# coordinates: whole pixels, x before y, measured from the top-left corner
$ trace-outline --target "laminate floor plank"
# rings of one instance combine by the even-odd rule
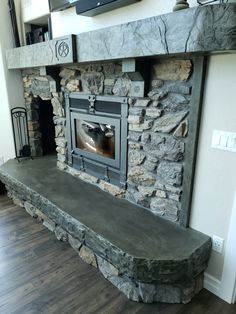
[[[141,304],[130,301],[103,277],[98,270],[84,263],[70,246],[57,240],[54,235],[41,224],[27,214],[24,209],[13,204],[5,195],[0,195],[0,314],[120,314],[236,314],[236,305],[229,305],[206,290],[202,290],[198,296],[194,298],[190,304]]]
[[[11,289],[15,286],[19,286],[33,280],[37,279],[44,274],[50,277],[52,272],[63,266],[63,263],[67,263],[70,259],[70,255],[66,253],[59,256],[55,256],[54,252],[44,257],[39,259],[36,255],[32,255],[28,260],[15,269],[9,271],[8,269],[4,273],[4,277],[0,279],[0,284],[4,279],[3,286],[3,291],[7,289]],[[3,293],[0,287],[0,296],[2,292]]]

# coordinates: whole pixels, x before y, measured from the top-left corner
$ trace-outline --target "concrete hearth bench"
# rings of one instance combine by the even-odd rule
[[[55,157],[45,157],[32,160],[24,160],[19,163],[12,159],[0,167],[0,180],[6,185],[9,195],[16,202],[24,207],[32,216],[41,220],[51,231],[55,232],[58,239],[68,241],[84,260],[98,268],[104,276],[126,295],[131,300],[149,303],[153,302],[186,303],[202,289],[203,273],[206,268],[210,253],[211,245],[210,238],[194,230],[182,228],[172,223],[155,216],[143,208],[133,205],[125,200],[116,198],[92,185],[79,180],[57,169]]]

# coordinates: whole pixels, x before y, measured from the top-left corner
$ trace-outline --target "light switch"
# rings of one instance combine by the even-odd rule
[[[212,148],[213,148],[230,151],[232,152],[236,152],[236,133],[231,132],[227,132],[218,130],[214,130],[213,132],[212,143]]]
[[[216,133],[215,133],[213,137],[213,145],[216,146],[220,145],[220,142],[221,138],[220,134]]]
[[[236,145],[236,138],[230,136],[228,139],[227,146],[229,148],[233,149]]]
[[[226,147],[227,146],[228,136],[227,134],[222,134],[220,137],[220,146],[222,147]]]

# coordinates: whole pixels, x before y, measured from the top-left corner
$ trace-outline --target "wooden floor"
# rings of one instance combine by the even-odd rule
[[[162,304],[146,305],[128,301],[124,295],[103,278],[99,271],[83,262],[68,244],[60,242],[42,225],[28,215],[23,209],[16,206],[5,196],[0,196],[0,314],[20,313],[18,314],[41,313],[49,314],[54,313],[78,313],[82,314],[95,313],[113,314],[120,313],[139,314],[143,313],[180,314],[231,314],[236,313],[236,305],[229,305],[205,290],[203,290],[189,305],[174,305]]]

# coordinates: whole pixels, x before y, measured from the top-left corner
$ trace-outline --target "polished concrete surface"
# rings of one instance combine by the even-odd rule
[[[15,160],[10,160],[0,167],[0,180],[2,175],[6,175],[20,182],[49,200],[59,208],[67,213],[98,234],[102,236],[121,249],[133,256],[151,259],[167,260],[169,259],[176,260],[183,259],[190,255],[208,240],[208,237],[196,231],[189,229],[185,229],[163,219],[155,216],[147,210],[134,205],[125,200],[118,199],[101,190],[97,187],[82,181],[72,176],[57,169],[55,156],[23,160],[20,163]]]

